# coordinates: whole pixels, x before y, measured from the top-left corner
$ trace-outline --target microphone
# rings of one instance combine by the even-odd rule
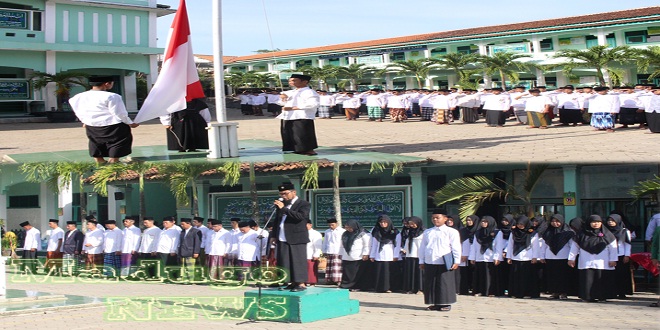
[[[284,198],[280,197],[277,199],[277,201],[284,202]],[[277,208],[278,207],[274,204],[273,203],[273,208]]]

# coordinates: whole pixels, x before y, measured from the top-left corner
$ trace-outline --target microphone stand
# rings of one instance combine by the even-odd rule
[[[257,319],[260,311],[262,294],[263,278],[263,261],[260,257],[259,274],[259,282],[257,283],[258,291],[257,305],[258,307],[256,315]],[[278,209],[275,205],[273,209],[263,228],[265,229],[261,229],[261,233],[256,237],[260,240],[259,249],[260,254],[263,249],[263,232],[268,226]],[[280,197],[278,200],[283,202],[283,198]],[[270,245],[270,237],[268,243]],[[267,254],[265,258],[268,258]]]

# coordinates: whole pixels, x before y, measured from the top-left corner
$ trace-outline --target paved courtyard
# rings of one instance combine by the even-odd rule
[[[319,146],[345,148],[427,158],[449,163],[505,163],[510,162],[603,163],[635,163],[660,161],[660,134],[652,134],[636,128],[620,129],[613,133],[595,132],[588,126],[569,127],[553,126],[546,130],[528,129],[523,125],[517,125],[511,118],[503,128],[486,127],[483,119],[471,124],[458,123],[440,126],[414,118],[405,123],[369,122],[364,117],[354,121],[346,121],[340,117],[315,121]],[[87,140],[80,123],[16,123],[12,124],[0,124],[0,157],[9,154],[33,153],[57,150],[87,150]],[[228,109],[228,120],[238,123],[238,140],[258,139],[279,142],[279,121],[271,117],[242,116],[238,109]],[[156,119],[134,129],[134,146],[165,145],[165,130]]]
[[[235,320],[210,320],[200,308],[191,309],[186,307],[178,309],[168,305],[156,310],[153,317],[172,317],[172,310],[181,315],[190,312],[195,316],[186,321],[110,321],[105,318],[111,309],[99,299],[78,307],[37,312],[6,315],[0,312],[0,329],[27,329],[44,328],[56,330],[97,329],[171,329],[220,327],[226,329],[423,329],[439,328],[458,329],[486,329],[490,328],[513,329],[527,328],[532,329],[658,329],[660,320],[657,308],[646,307],[657,296],[647,293],[638,293],[627,300],[612,300],[606,303],[583,303],[573,297],[566,301],[539,299],[521,299],[460,296],[450,312],[424,311],[423,295],[391,293],[351,292],[350,298],[360,300],[360,310],[358,314],[332,319],[302,324],[292,324],[262,321],[255,322]],[[9,283],[9,289],[35,290],[56,294],[77,295],[100,298],[113,297],[242,297],[244,289],[218,290],[205,285],[182,285],[151,283],[110,282],[103,280],[97,284],[80,283],[70,284]],[[169,308],[169,313],[162,313],[164,308]],[[133,310],[139,316],[139,311]]]

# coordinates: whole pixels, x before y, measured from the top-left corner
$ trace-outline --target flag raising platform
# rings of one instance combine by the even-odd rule
[[[348,289],[309,287],[307,290],[299,292],[291,292],[287,290],[281,291],[277,289],[262,289],[261,309],[252,308],[245,318],[256,320],[264,320],[278,322],[305,323],[334,318],[355,314],[359,313],[359,301],[350,299]],[[244,292],[244,298],[258,299],[258,290],[253,290]]]

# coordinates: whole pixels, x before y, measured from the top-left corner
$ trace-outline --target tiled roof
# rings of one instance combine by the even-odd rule
[[[236,57],[227,63],[246,62],[274,57],[283,57],[307,54],[314,54],[372,48],[381,46],[413,44],[417,43],[451,41],[508,35],[523,32],[532,33],[556,31],[571,28],[598,27],[624,23],[651,21],[657,21],[660,17],[660,6],[654,6],[627,10],[601,13],[544,20],[464,29],[397,37],[316,47],[298,49]]]
[[[194,56],[200,59],[207,60],[205,61],[213,62],[214,60],[214,56],[212,55],[205,55],[195,54]],[[223,56],[223,63],[227,63],[237,58],[237,56]]]

